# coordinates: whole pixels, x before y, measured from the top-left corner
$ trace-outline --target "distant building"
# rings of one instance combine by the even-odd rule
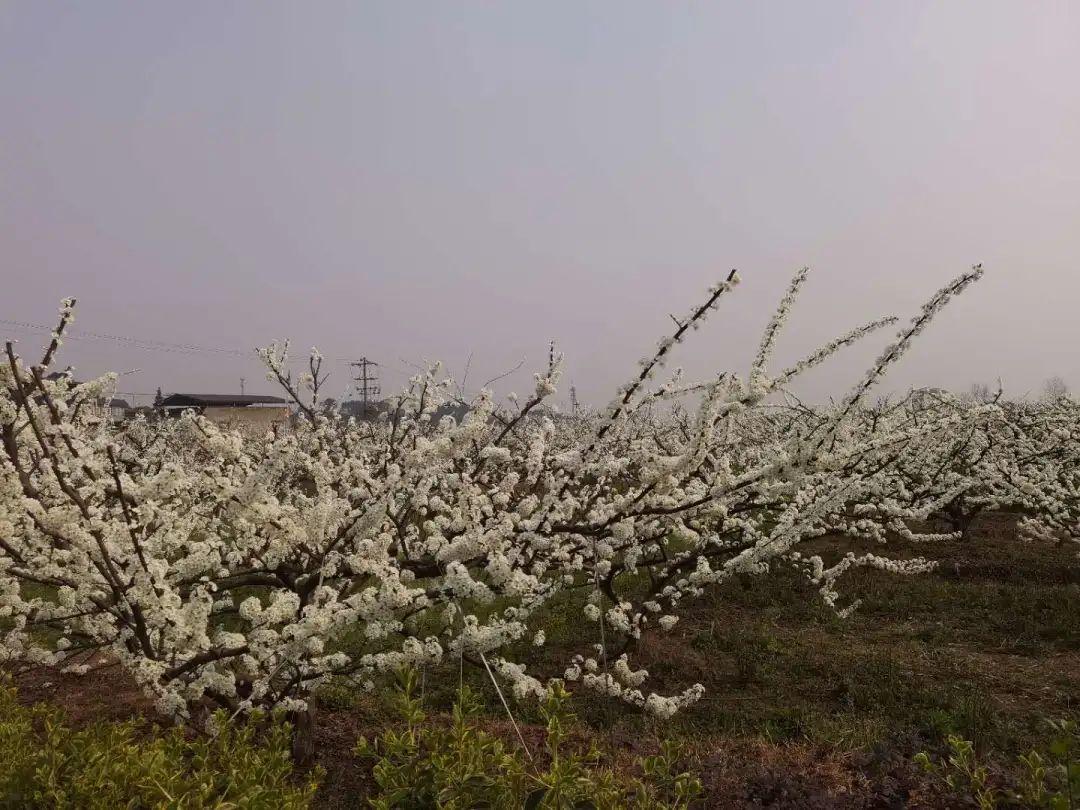
[[[160,410],[150,406],[136,406],[129,409],[125,414],[125,419],[133,419],[139,417],[152,421],[160,417]]]
[[[125,399],[113,398],[107,404],[108,415],[111,422],[118,423],[123,421],[131,415],[132,411],[131,405]]]
[[[233,428],[264,430],[276,425],[287,426],[290,418],[290,409],[286,400],[280,397],[261,395],[223,394],[197,394],[175,393],[162,398],[160,408],[168,416],[177,416],[185,410],[195,410],[214,423]]]
[[[99,410],[99,414],[113,423],[120,423],[133,416],[134,410],[127,400],[120,398],[96,398],[93,403]],[[51,372],[44,378],[52,383],[71,376],[66,372]],[[75,387],[82,384],[78,381],[70,378],[70,386]],[[35,401],[42,402],[42,396],[35,396]]]

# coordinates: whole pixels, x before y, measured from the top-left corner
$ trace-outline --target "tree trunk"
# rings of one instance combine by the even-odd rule
[[[306,766],[311,764],[314,759],[315,747],[315,730],[314,711],[310,706],[304,711],[289,712],[288,720],[292,725],[292,743],[291,750],[293,762],[299,766]]]

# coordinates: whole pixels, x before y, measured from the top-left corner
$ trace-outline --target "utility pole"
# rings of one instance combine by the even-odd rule
[[[244,377],[240,377],[240,390],[241,396],[243,396],[245,392],[245,379]]]
[[[377,373],[377,363],[362,356],[358,361],[351,362],[350,365],[360,370],[358,375],[352,379],[357,383],[356,389],[363,403],[363,418],[367,418],[369,413],[369,397],[374,397],[380,394]]]
[[[576,387],[571,383],[570,390],[570,397],[572,413],[573,416],[577,416],[579,406],[576,393]]]

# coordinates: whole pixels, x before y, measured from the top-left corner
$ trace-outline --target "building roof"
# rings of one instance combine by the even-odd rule
[[[199,407],[244,407],[252,405],[287,405],[287,400],[279,397],[262,395],[220,394],[197,394],[175,393],[163,398],[161,405],[166,408]]]
[[[126,410],[131,408],[131,407],[127,400],[118,398],[112,398],[108,404],[110,408],[121,408]]]

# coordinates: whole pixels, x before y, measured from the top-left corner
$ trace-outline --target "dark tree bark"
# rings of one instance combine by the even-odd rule
[[[292,725],[292,745],[291,752],[294,763],[299,766],[307,766],[313,762],[315,751],[315,724],[314,711],[310,706],[304,711],[290,712],[287,719]]]

